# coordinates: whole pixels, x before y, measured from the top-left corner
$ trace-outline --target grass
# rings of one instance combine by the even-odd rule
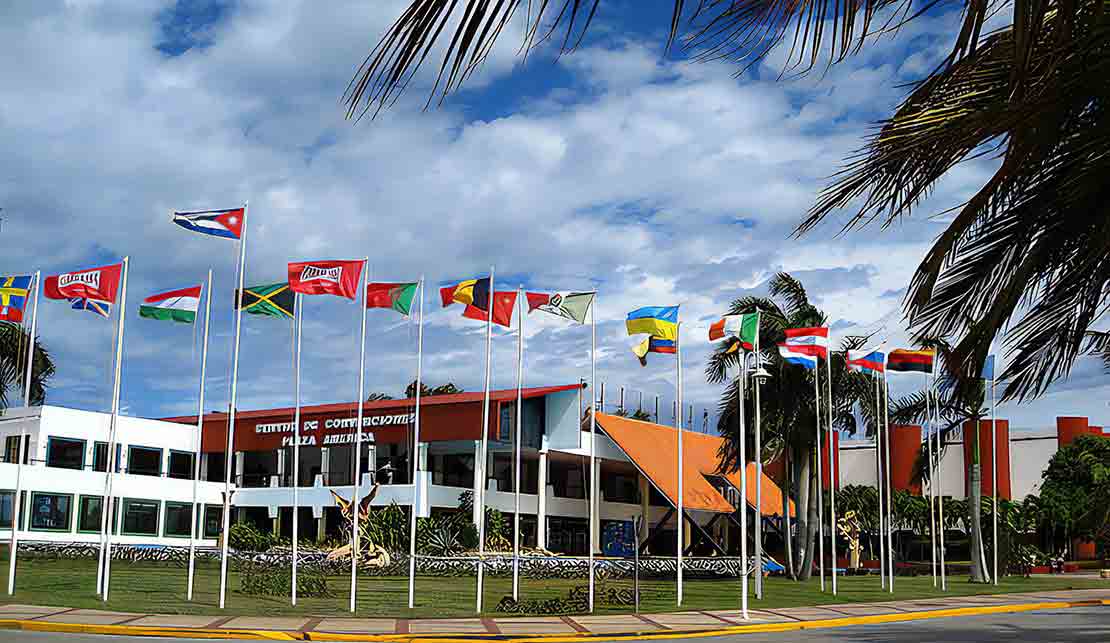
[[[96,561],[91,559],[67,560],[19,559],[15,595],[0,592],[0,602],[169,614],[251,615],[348,615],[349,576],[328,577],[331,598],[300,598],[296,607],[291,606],[288,597],[261,597],[241,594],[238,571],[229,571],[229,589],[225,610],[218,609],[219,564],[198,564],[193,602],[185,601],[186,569],[150,563],[133,564],[117,561],[113,563],[109,601],[105,604],[95,594]],[[965,577],[950,577],[947,595],[933,588],[931,576],[897,577],[893,596],[880,588],[878,576],[840,578],[838,596],[820,592],[819,580],[801,583],[779,578],[766,579],[764,601],[750,600],[751,608],[773,608],[840,603],[860,603],[898,599],[1071,589],[1110,588],[1110,582],[1097,579],[1051,576],[1006,578],[998,586],[970,584]],[[475,615],[475,578],[418,577],[416,581],[416,609],[407,609],[407,577],[359,576],[357,617],[454,617]],[[685,581],[683,610],[738,609],[740,581],[691,579]],[[641,581],[641,612],[676,611],[674,579]],[[585,584],[584,579],[521,579],[521,598],[530,599],[563,597],[573,587]],[[500,599],[511,593],[511,578],[486,577],[484,597],[485,612],[490,614]],[[598,613],[629,613],[631,608],[599,606]],[[609,581],[631,588],[631,581]],[[8,567],[3,555],[0,570]]]

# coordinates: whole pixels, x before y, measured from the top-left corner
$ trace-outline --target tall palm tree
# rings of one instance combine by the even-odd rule
[[[786,474],[785,493],[793,490],[797,519],[796,534],[792,542],[785,533],[788,559],[798,552],[792,571],[797,578],[807,579],[812,571],[817,521],[816,439],[818,412],[824,428],[827,416],[824,379],[829,371],[821,364],[821,408],[815,412],[813,371],[783,363],[776,345],[784,339],[784,329],[825,325],[827,317],[810,302],[802,283],[785,273],[779,273],[769,283],[769,297],[745,297],[733,301],[727,314],[760,313],[760,340],[761,358],[774,377],[762,387],[761,402],[763,453],[758,456],[765,462],[781,455],[791,464]],[[723,471],[738,471],[739,450],[737,381],[729,375],[739,367],[740,351],[734,350],[735,338],[716,347],[706,366],[706,378],[713,383],[728,383],[719,405],[719,433],[725,437],[720,453]],[[870,404],[867,416],[873,411],[873,398],[868,395],[869,381],[864,376],[844,370],[842,355],[834,355],[833,368],[834,421],[836,428],[854,433],[857,429],[854,407],[857,400]],[[749,394],[746,398],[744,437],[750,441],[754,431],[754,399]],[[862,343],[861,338],[851,338],[848,345],[853,348]],[[753,460],[757,455],[750,444],[747,452]],[[784,495],[784,516],[787,499]]]
[[[13,399],[13,393],[17,391],[22,392],[26,370],[27,350],[29,339],[29,333],[16,323],[0,322],[0,409],[5,409],[11,406],[21,406],[23,401],[19,398]],[[49,379],[54,375],[55,368],[51,357],[47,350],[36,339],[33,357],[30,393],[30,401],[33,406],[44,403]]]
[[[1105,311],[1110,285],[1110,184],[1104,180],[1110,170],[1110,0],[962,0],[962,22],[946,58],[912,88],[905,100],[822,194],[796,233],[803,234],[834,212],[858,206],[845,230],[878,220],[885,228],[908,214],[958,162],[988,154],[1000,159],[1000,167],[956,213],[916,271],[905,303],[910,323],[923,335],[958,338],[951,357],[965,373],[978,372],[998,331],[1008,326],[1004,399],[1023,399],[1041,394],[1052,381],[1067,374],[1082,348],[1083,334]],[[349,118],[391,106],[437,45],[445,45],[428,101],[442,100],[479,68],[512,17],[524,14],[523,55],[550,39],[561,54],[575,50],[599,9],[600,0],[414,0],[369,53],[344,95]],[[682,31],[682,47],[693,60],[734,60],[740,74],[779,45],[789,45],[785,69],[798,74],[839,62],[940,5],[938,0],[867,0],[851,3],[817,0],[782,3],[765,0],[675,0],[666,42],[671,45]],[[983,34],[985,23],[1009,14],[1009,25]]]

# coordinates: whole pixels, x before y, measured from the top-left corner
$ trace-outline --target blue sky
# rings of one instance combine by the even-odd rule
[[[58,0],[0,7],[0,33],[8,53],[0,62],[5,85],[0,110],[0,203],[5,215],[0,273],[61,272],[131,255],[133,268],[127,311],[123,403],[127,413],[157,417],[194,410],[199,358],[192,329],[138,319],[137,302],[150,293],[200,282],[211,266],[216,282],[207,407],[222,408],[227,402],[235,244],[189,234],[169,223],[169,210],[226,207],[250,200],[248,284],[281,280],[287,260],[370,257],[374,280],[410,280],[425,274],[430,284],[476,276],[495,266],[500,288],[559,290],[598,288],[599,379],[669,408],[674,388],[673,357],[652,356],[646,369],[638,366],[622,327],[625,313],[642,305],[683,304],[685,390],[698,418],[715,407],[720,390],[704,381],[705,328],[735,296],[761,292],[768,277],[783,269],[800,277],[839,335],[877,331],[895,344],[906,339],[899,302],[914,268],[944,223],[926,216],[962,201],[994,167],[989,158],[957,167],[915,217],[887,231],[871,229],[839,237],[835,219],[799,241],[789,236],[818,190],[904,91],[944,53],[957,16],[934,13],[820,76],[777,82],[781,51],[740,79],[729,64],[694,64],[661,50],[670,3],[604,2],[592,35],[575,54],[556,59],[549,50],[518,60],[519,29],[508,32],[478,75],[440,108],[423,111],[429,73],[422,73],[399,105],[373,122],[344,121],[340,97],[358,63],[405,2],[112,2]],[[55,302],[44,302],[39,327],[60,368],[48,396],[50,403],[102,410],[108,404],[112,324]],[[356,394],[357,306],[334,298],[313,298],[305,309],[304,403],[351,400]],[[241,408],[283,406],[292,403],[290,324],[247,317],[243,339]],[[425,372],[429,383],[454,382],[470,391],[482,387],[483,328],[439,307],[429,292]],[[526,319],[526,385],[569,383],[589,374],[589,330],[533,315]],[[1087,414],[1094,424],[1110,423],[1110,384],[1097,361],[1083,359],[1072,377],[1035,403],[1002,409],[1021,428],[1051,427],[1055,414]],[[396,394],[415,373],[415,327],[390,313],[374,310],[369,325],[367,388]],[[495,338],[495,387],[515,386],[515,337],[500,330]],[[910,391],[913,379],[895,384],[895,391]]]

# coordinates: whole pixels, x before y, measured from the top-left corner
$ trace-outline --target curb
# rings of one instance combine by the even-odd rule
[[[444,634],[436,635],[336,633],[312,631],[300,631],[158,627],[61,623],[8,619],[0,619],[0,629],[61,633],[73,633],[144,637],[289,641],[332,641],[336,642],[359,641],[386,643],[457,643],[470,640],[500,641],[507,643],[574,643],[593,639],[612,640],[663,640],[711,637],[752,633],[781,632],[912,621],[967,616],[1029,612],[1038,610],[1101,606],[1110,606],[1110,600],[1086,600],[1065,602],[1045,602],[979,607],[957,608],[915,612],[779,623],[740,625],[714,629],[664,632],[593,633],[520,636],[489,634]]]

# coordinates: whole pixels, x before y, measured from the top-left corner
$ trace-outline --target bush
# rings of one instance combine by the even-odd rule
[[[238,523],[231,526],[229,533],[229,547],[238,551],[257,552],[264,552],[270,549],[274,544],[274,539],[272,535],[261,531],[251,523]]]
[[[289,596],[291,592],[291,570],[287,567],[278,567],[270,565],[247,562],[240,567],[241,590],[244,594],[270,596]],[[330,598],[331,594],[328,588],[326,575],[322,571],[309,567],[301,566],[298,570],[298,596],[318,598]]]

